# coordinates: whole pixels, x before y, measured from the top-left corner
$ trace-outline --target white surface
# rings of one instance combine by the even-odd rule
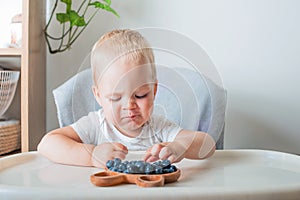
[[[135,185],[124,184],[112,187],[97,187],[91,184],[89,180],[90,175],[99,171],[97,168],[68,166],[52,163],[35,152],[18,154],[0,159],[0,192],[1,200],[6,199],[78,199],[132,199],[136,197],[143,199],[165,198],[176,199],[228,199],[232,200],[251,199],[299,199],[300,195],[300,157],[295,155],[272,151],[254,150],[226,150],[222,151],[217,151],[214,156],[206,160],[199,161],[193,160],[185,160],[176,165],[182,170],[182,175],[176,183],[168,184],[161,188],[141,188]],[[141,152],[133,153],[131,152],[127,160],[137,159],[141,158]]]
[[[300,0],[206,0],[199,1],[195,0],[188,1],[176,0],[153,0],[149,1],[131,0],[124,1],[112,1],[112,7],[121,14],[119,19],[110,14],[100,11],[92,22],[74,44],[71,51],[57,55],[47,55],[47,130],[58,127],[56,112],[52,94],[52,90],[76,73],[82,62],[91,49],[94,42],[105,32],[115,28],[129,28],[158,27],[177,31],[191,38],[205,50],[219,70],[224,81],[225,86],[228,92],[228,103],[226,121],[225,148],[249,148],[272,149],[300,154],[300,136],[299,132],[300,94],[299,86],[300,62],[300,13]],[[158,58],[160,63],[170,63],[167,56]],[[186,64],[174,60],[177,65]],[[54,26],[53,31],[60,33]]]

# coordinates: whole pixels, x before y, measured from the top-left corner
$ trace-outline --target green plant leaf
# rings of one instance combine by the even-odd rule
[[[104,9],[104,4],[98,1],[93,2],[88,4],[90,6],[95,6],[95,8],[99,8]]]
[[[89,6],[95,6],[95,8],[100,8],[107,11],[112,13],[116,16],[119,17],[118,13],[112,8],[108,5],[106,4],[104,4],[98,1],[94,1],[96,2],[89,3]],[[110,0],[106,0],[108,1]]]
[[[69,15],[65,13],[57,13],[56,16],[56,18],[61,24],[66,22],[70,21]]]
[[[86,23],[83,16],[79,16],[79,15],[76,11],[72,10],[69,13],[70,25],[72,26],[76,26],[80,27],[81,26],[85,26],[86,24]]]
[[[103,9],[110,12],[114,14],[115,16],[120,17],[116,11],[112,8],[109,6],[107,6]]]
[[[110,6],[111,4],[111,0],[103,0]]]
[[[83,0],[77,12],[71,9],[72,5],[72,0],[53,0],[55,2],[50,18],[45,27],[44,32],[49,51],[52,54],[63,52],[69,49],[74,42],[85,29],[96,14],[100,8],[106,11],[113,13],[115,16],[120,17],[114,9],[110,7],[111,3],[111,0],[100,0],[90,3],[85,3],[93,0]],[[56,14],[56,20],[62,24],[62,31],[60,36],[55,36],[47,32],[49,24]],[[89,6],[93,6],[95,11],[94,11],[93,15],[88,18],[86,23],[84,18]],[[57,7],[59,1],[61,5],[66,5],[66,11],[63,13],[57,13]],[[57,43],[58,41],[58,47],[53,48],[51,42],[53,39]],[[81,15],[79,15],[80,8],[84,9],[84,13]],[[66,22],[69,22],[68,26],[65,25]],[[74,26],[78,26],[74,29],[73,28]],[[80,30],[78,34],[77,30]],[[77,27],[81,27],[80,29]]]

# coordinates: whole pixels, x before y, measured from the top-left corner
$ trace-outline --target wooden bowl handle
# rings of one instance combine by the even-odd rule
[[[90,179],[93,184],[97,186],[102,186],[102,187],[118,185],[124,182],[126,182],[125,176],[122,174],[115,175],[111,175],[111,174],[105,171],[104,171],[102,172],[101,172],[91,175]]]
[[[156,187],[163,186],[164,184],[164,177],[161,175],[140,175],[142,176],[138,176],[135,182],[136,184],[137,185],[141,187]]]

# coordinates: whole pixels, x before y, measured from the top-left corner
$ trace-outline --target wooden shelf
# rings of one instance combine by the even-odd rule
[[[20,100],[21,104],[20,108],[21,134],[21,152],[24,152],[32,150],[36,150],[38,144],[46,131],[46,117],[45,113],[46,109],[46,63],[46,44],[43,32],[45,26],[46,0],[21,0],[22,4],[22,48],[0,48],[0,57],[17,57],[20,61],[21,65],[20,70]],[[3,6],[4,3],[0,5]]]
[[[11,57],[10,56],[14,57],[21,56],[22,54],[22,49],[20,48],[0,48],[0,56],[7,56]]]

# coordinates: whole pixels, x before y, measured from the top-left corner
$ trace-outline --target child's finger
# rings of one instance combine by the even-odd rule
[[[158,157],[163,160],[167,159],[172,155],[172,151],[167,147],[163,147],[159,153],[159,156]]]
[[[147,160],[152,156],[149,150],[148,150],[143,158],[144,161],[149,162]]]
[[[160,159],[159,158],[159,157],[154,156],[150,156],[146,161],[147,162],[154,162]]]
[[[122,151],[113,151],[112,153],[112,157],[115,158],[121,158],[119,159],[124,160],[126,157],[126,153],[125,153]]]
[[[143,158],[144,161],[147,162],[153,162],[159,159],[158,157],[152,155],[150,151],[152,149],[149,149],[149,152],[148,150]]]
[[[176,161],[177,159],[175,155],[173,154],[169,156],[168,159],[171,163],[177,162]]]
[[[120,143],[114,142],[111,144],[114,146],[114,150],[117,151],[121,151],[127,154],[128,152],[128,150],[126,146]]]
[[[161,143],[153,145],[152,150],[151,148],[151,152],[152,156],[156,157],[157,159],[161,158],[160,154],[163,148],[167,148],[166,147],[164,143]]]
[[[152,147],[150,152],[152,156],[157,156],[157,158],[162,147],[160,144],[154,144],[156,145],[152,145],[154,146]]]
[[[153,145],[152,147],[148,149],[145,155],[143,160],[147,162],[152,162],[156,161],[160,159],[160,156],[159,155],[161,151],[168,143],[167,142],[165,143],[161,143]]]
[[[153,147],[149,148],[148,148],[143,158],[143,159],[145,162],[149,162],[148,159],[149,161],[152,156],[152,153],[151,152]]]

